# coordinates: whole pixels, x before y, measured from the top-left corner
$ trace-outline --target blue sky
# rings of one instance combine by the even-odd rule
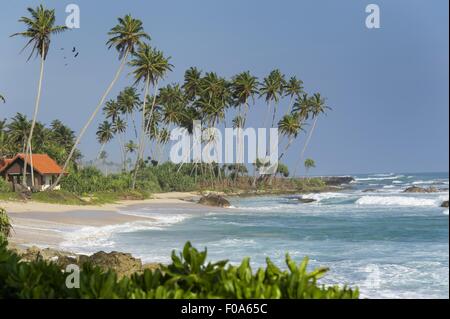
[[[320,119],[306,156],[316,159],[315,174],[331,174],[389,172],[448,171],[449,161],[449,86],[448,0],[420,1],[337,1],[329,0],[291,1],[241,0],[211,1],[205,0],[179,1],[31,1],[15,0],[3,5],[0,14],[0,92],[7,97],[7,104],[0,106],[0,117],[9,117],[18,112],[32,114],[38,76],[38,59],[26,63],[27,54],[18,54],[25,43],[23,39],[8,36],[23,29],[17,18],[26,14],[26,7],[42,3],[55,9],[60,25],[66,20],[65,5],[77,3],[81,10],[81,28],[56,37],[47,62],[39,120],[44,121],[59,118],[76,130],[80,129],[111,79],[118,65],[116,51],[106,49],[107,32],[116,22],[117,17],[129,13],[143,21],[146,30],[152,37],[151,43],[169,55],[175,67],[166,79],[166,83],[181,81],[185,70],[193,65],[205,71],[214,71],[226,77],[248,70],[261,78],[277,67],[288,76],[295,75],[303,80],[308,93],[321,92],[334,110]],[[381,28],[368,30],[365,26],[365,6],[370,3],[377,3],[381,10]],[[100,148],[94,138],[96,123],[88,132],[80,147],[87,159],[94,157]],[[249,125],[257,125],[262,122],[265,106],[262,101],[252,109]],[[305,138],[303,134],[287,155],[286,161],[292,168]],[[68,49],[75,45],[81,54],[66,67],[61,47]],[[126,71],[110,97],[132,81]],[[112,143],[108,150],[112,155],[117,153],[117,143]]]

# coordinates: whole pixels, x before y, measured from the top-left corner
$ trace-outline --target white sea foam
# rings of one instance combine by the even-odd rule
[[[394,180],[405,177],[403,176],[405,175],[396,175],[398,176],[393,176],[375,177],[371,177],[359,178],[355,178],[356,181],[375,181],[390,180]]]
[[[395,174],[393,173],[384,174],[386,173],[382,174],[384,173],[380,174],[374,174],[370,176],[381,177],[387,177],[392,176]]]
[[[307,199],[313,199],[319,202],[325,200],[329,199],[342,198],[348,198],[351,196],[350,195],[343,193],[326,192],[324,193],[312,193],[303,195],[302,198]]]
[[[444,209],[443,214],[448,216],[449,214],[449,209],[446,210],[445,211]]]
[[[436,199],[423,198],[400,196],[364,196],[356,201],[356,204],[361,205],[366,205],[389,206],[427,206],[431,207],[440,205]]]
[[[65,234],[65,239],[60,245],[62,248],[75,250],[78,252],[86,253],[88,254],[102,248],[110,248],[115,246],[114,235],[121,233],[130,233],[147,230],[162,230],[170,225],[178,223],[191,216],[186,214],[146,214],[139,215],[139,213],[126,213],[129,215],[151,217],[152,219],[142,221],[138,221],[121,224],[97,227],[87,226]]]

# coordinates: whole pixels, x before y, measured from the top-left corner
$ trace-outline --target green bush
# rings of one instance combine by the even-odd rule
[[[0,241],[2,241],[6,239],[6,238],[10,236],[12,228],[9,218],[6,212],[3,208],[0,207]]]
[[[125,192],[131,190],[131,185],[132,177],[130,173],[111,174],[107,176],[103,175],[101,171],[93,167],[86,167],[76,172],[73,171],[62,179],[61,184],[62,189],[79,195],[100,192]],[[136,189],[140,191],[151,192],[159,192],[161,189],[157,177],[150,171],[146,171],[140,174],[136,184]]]
[[[21,262],[20,257],[6,248],[6,241],[0,244],[0,298],[121,298],[125,299],[218,298],[237,298],[241,299],[260,298],[317,298],[337,299],[348,298],[358,298],[359,292],[346,287],[341,288],[336,286],[325,287],[318,284],[318,280],[326,273],[327,269],[320,268],[307,272],[307,259],[298,265],[293,262],[287,254],[286,259],[288,270],[283,271],[278,268],[267,258],[267,268],[258,270],[253,273],[248,257],[238,266],[229,265],[227,261],[221,261],[214,263],[206,263],[207,251],[199,252],[187,242],[181,254],[172,253],[172,263],[159,269],[153,270],[147,270],[119,280],[117,276],[113,271],[103,272],[98,268],[94,268],[87,264],[81,266],[80,289],[68,289],[65,285],[66,276],[56,264],[41,261],[29,262]]]
[[[188,175],[187,172],[182,170],[178,173],[178,166],[170,162],[167,162],[163,164],[155,167],[148,167],[144,170],[152,173],[157,179],[161,190],[165,192],[176,191],[192,191],[196,189],[196,184],[194,178]]]
[[[0,194],[1,192],[5,193],[13,191],[12,190],[10,184],[7,182],[1,177],[0,178]]]

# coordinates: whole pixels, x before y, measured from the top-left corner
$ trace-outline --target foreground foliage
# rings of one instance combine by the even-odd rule
[[[289,270],[282,271],[278,268],[267,258],[267,269],[258,269],[255,274],[251,269],[249,258],[245,258],[239,266],[229,265],[227,261],[221,261],[214,263],[206,262],[207,250],[200,252],[187,243],[180,254],[172,253],[172,263],[155,270],[146,270],[140,274],[134,274],[129,278],[125,277],[119,280],[113,271],[104,272],[87,264],[83,265],[81,269],[79,289],[68,289],[65,284],[66,276],[57,265],[40,260],[32,262],[21,262],[19,256],[7,249],[6,242],[1,242],[0,247],[0,298],[130,298],[134,299],[151,298],[240,298],[325,298],[329,299],[342,298],[358,298],[358,291],[347,288],[319,286],[317,282],[327,272],[327,268],[318,268],[308,273],[307,268],[308,258],[298,265],[287,255],[285,260]]]

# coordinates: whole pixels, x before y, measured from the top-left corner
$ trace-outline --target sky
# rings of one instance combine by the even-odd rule
[[[81,27],[53,38],[46,66],[39,120],[48,123],[57,117],[76,131],[80,130],[111,80],[119,64],[117,53],[105,46],[108,30],[117,23],[117,17],[130,13],[143,21],[145,30],[152,36],[151,44],[170,56],[174,69],[165,79],[165,84],[180,82],[186,69],[194,65],[204,71],[214,71],[227,78],[246,70],[261,78],[277,67],[288,77],[295,75],[304,82],[305,90],[310,93],[319,92],[327,98],[327,104],[333,109],[325,116],[320,117],[306,154],[317,162],[313,174],[337,174],[399,172],[448,172],[449,162],[449,21],[447,0],[347,1],[321,0],[286,0],[274,1],[262,0],[124,1],[53,0],[46,1],[14,0],[3,4],[0,13],[0,93],[7,98],[7,103],[0,106],[0,118],[10,117],[19,112],[32,116],[39,72],[39,59],[27,60],[27,52],[19,54],[26,40],[8,36],[25,28],[18,21],[29,6],[34,7],[41,3],[56,10],[57,24],[64,24],[66,18],[65,7],[72,3],[79,5],[81,12]],[[94,137],[97,124],[104,119],[99,115],[79,146],[86,159],[94,158],[100,148]],[[380,29],[367,29],[365,22],[367,15],[365,8],[372,2],[380,7]],[[306,137],[302,134],[288,152],[284,160],[293,170]],[[249,125],[256,126],[263,121],[266,105],[261,101],[250,110]],[[133,82],[126,70],[111,94],[112,99],[122,89]],[[80,53],[77,59],[64,60],[64,52],[75,46]],[[119,157],[117,143],[113,142],[106,149],[111,155]]]

